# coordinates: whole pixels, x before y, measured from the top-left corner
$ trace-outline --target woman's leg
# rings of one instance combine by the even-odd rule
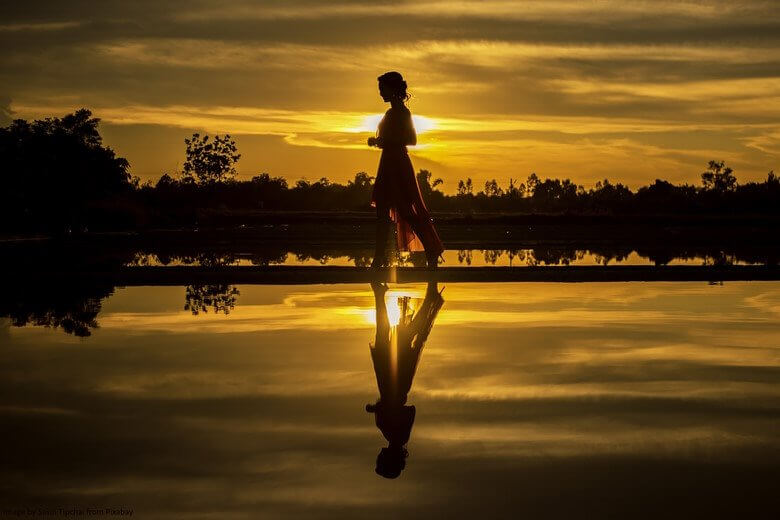
[[[436,267],[438,264],[438,257],[440,253],[438,246],[431,240],[433,238],[428,227],[432,225],[430,222],[424,222],[422,217],[406,211],[403,215],[404,220],[410,223],[413,231],[422,243],[425,251],[429,267]]]
[[[389,232],[390,232],[392,223],[390,216],[389,208],[377,206],[377,215],[376,238],[375,251],[374,258],[372,262],[372,267],[379,267],[387,265],[387,258],[386,249]]]

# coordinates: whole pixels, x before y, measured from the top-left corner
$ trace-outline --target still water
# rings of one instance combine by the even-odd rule
[[[68,311],[60,300],[55,307],[0,319],[0,397],[1,439],[0,506],[9,507],[131,508],[136,518],[454,518],[691,517],[771,518],[780,511],[777,489],[780,465],[780,282],[760,283],[614,283],[568,284],[522,283],[370,286],[364,285],[127,287]]]

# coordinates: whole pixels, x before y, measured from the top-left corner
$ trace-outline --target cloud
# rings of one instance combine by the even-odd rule
[[[274,157],[296,153],[309,158],[296,175],[321,165],[315,150],[333,149],[355,154],[343,164],[358,164],[363,141],[342,132],[352,120],[384,111],[376,93],[375,77],[386,70],[402,70],[411,86],[413,112],[437,120],[437,130],[426,135],[416,156],[437,163],[446,181],[466,173],[476,179],[492,178],[514,167],[570,177],[581,183],[606,176],[638,185],[659,177],[694,180],[712,152],[720,152],[744,179],[762,177],[773,165],[778,112],[780,17],[768,2],[614,2],[597,2],[415,2],[235,2],[219,7],[204,1],[179,4],[148,2],[49,2],[5,7],[0,43],[11,50],[0,56],[0,78],[21,117],[52,115],[44,109],[90,107],[107,122],[125,125],[156,125],[188,131],[198,129],[277,137],[257,156]],[[135,164],[144,164],[143,176],[169,167],[145,157],[128,157]],[[141,149],[133,144],[111,143],[117,148]],[[267,164],[251,164],[250,170],[267,169]]]

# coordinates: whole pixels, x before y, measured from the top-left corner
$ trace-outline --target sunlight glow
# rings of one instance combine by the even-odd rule
[[[417,133],[421,134],[437,128],[436,120],[424,116],[414,115],[412,117],[415,128]]]
[[[400,321],[400,308],[398,304],[398,297],[397,295],[388,299],[386,297],[386,305],[388,314],[388,318],[390,326],[397,326]],[[372,325],[376,325],[376,309],[367,309],[363,314],[366,321]]]
[[[398,298],[391,298],[389,302],[387,302],[388,319],[391,326],[397,326],[400,320],[400,309],[398,303]]]
[[[385,301],[388,314],[388,318],[390,326],[397,326],[401,318],[401,309],[399,303],[399,299],[403,297],[411,297],[410,308],[412,310],[416,309],[416,303],[414,299],[421,300],[424,296],[424,292],[419,290],[404,288],[406,289],[393,289],[388,291],[385,296]],[[367,323],[376,325],[376,313],[375,309],[366,309],[360,312]]]
[[[356,132],[376,132],[378,125],[384,114],[375,114],[373,115],[365,116],[357,127],[350,128],[349,131]],[[412,115],[413,121],[417,134],[421,134],[437,128],[437,123],[433,118],[417,115]]]

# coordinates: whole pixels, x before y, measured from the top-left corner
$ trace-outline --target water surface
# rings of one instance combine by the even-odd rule
[[[405,466],[399,477],[389,480],[375,473],[377,454],[388,444],[365,406],[379,399],[378,380],[369,345],[376,341],[375,297],[369,285],[131,287],[73,302],[40,300],[34,311],[0,319],[0,407],[2,446],[1,506],[124,506],[142,518],[435,518],[600,517],[770,517],[779,510],[776,489],[780,468],[780,282],[709,285],[702,283],[515,283],[438,285],[443,301],[424,342],[407,405],[416,407]],[[422,304],[426,285],[392,286],[384,299],[391,325]]]

